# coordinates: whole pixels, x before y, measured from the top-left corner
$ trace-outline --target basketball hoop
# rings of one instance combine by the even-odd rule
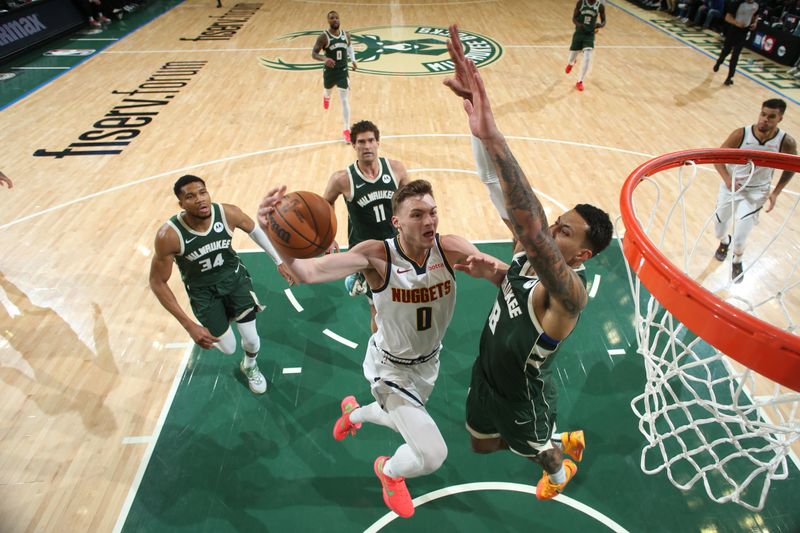
[[[621,195],[621,210],[625,231],[623,245],[635,307],[638,351],[645,358],[646,390],[630,403],[640,420],[639,429],[649,442],[641,454],[642,471],[651,475],[666,470],[672,484],[687,491],[702,479],[707,494],[717,503],[734,502],[754,511],[762,510],[772,480],[785,479],[788,474],[787,458],[800,442],[800,340],[797,334],[800,291],[800,259],[780,250],[798,240],[790,234],[800,225],[800,197],[783,191],[775,211],[761,217],[768,220],[766,232],[759,226],[750,235],[745,257],[744,283],[733,283],[728,262],[721,264],[713,260],[713,252],[718,243],[711,231],[716,213],[716,199],[720,181],[713,164],[749,165],[750,173],[744,185],[752,178],[755,167],[800,171],[800,157],[759,151],[728,149],[700,149],[671,153],[649,160],[634,170],[624,184]]]

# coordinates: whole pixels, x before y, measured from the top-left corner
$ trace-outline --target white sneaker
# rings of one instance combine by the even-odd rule
[[[262,394],[266,392],[267,388],[267,384],[266,380],[256,364],[252,367],[248,369],[244,367],[244,361],[240,361],[240,369],[247,379],[250,390],[255,394]]]

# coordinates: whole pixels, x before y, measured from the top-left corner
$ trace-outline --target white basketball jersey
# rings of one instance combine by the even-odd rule
[[[746,182],[746,187],[768,187],[772,181],[773,173],[773,169],[768,167],[755,167],[752,178],[748,181],[751,169],[751,165],[726,165],[731,176],[737,184]],[[758,140],[753,132],[753,126],[744,127],[744,133],[742,142],[739,147],[741,149],[773,152],[779,153],[786,133],[778,129],[775,136],[763,143]]]
[[[378,348],[397,358],[413,360],[438,350],[453,314],[456,297],[455,277],[452,269],[445,258],[437,235],[433,246],[422,265],[418,265],[404,254],[399,245],[397,237],[385,240],[388,263],[385,283],[379,290],[373,290],[373,301],[377,311],[376,320],[379,330],[372,336]]]

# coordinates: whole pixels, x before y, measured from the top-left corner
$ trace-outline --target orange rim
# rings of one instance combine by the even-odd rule
[[[621,191],[620,206],[626,232],[623,242],[623,252],[631,268],[651,294],[677,319],[694,333],[716,348],[759,374],[796,391],[800,391],[800,337],[782,330],[747,313],[718,298],[691,279],[665,257],[645,233],[634,213],[632,202],[633,191],[642,180],[654,174],[680,166],[689,160],[699,164],[744,164],[749,162],[782,170],[800,171],[800,157],[787,154],[735,149],[694,149],[666,154],[647,161],[635,169],[627,179]]]

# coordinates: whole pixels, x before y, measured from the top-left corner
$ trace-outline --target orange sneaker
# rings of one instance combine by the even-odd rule
[[[324,110],[328,110],[329,109],[330,101],[330,97],[323,97],[323,108]]]
[[[584,85],[582,81],[578,81],[576,84],[576,89],[579,91],[583,91],[584,89]]]
[[[343,137],[345,142],[349,144],[351,143],[351,137],[350,130],[348,129],[344,130],[343,131]]]
[[[565,71],[568,75],[570,73],[573,67],[573,65],[571,64],[567,64],[566,69],[565,67]]]
[[[551,482],[548,474],[544,471],[542,477],[537,484],[536,495],[537,499],[542,500],[549,500],[561,493],[565,487],[577,472],[577,467],[570,459],[564,459],[562,464],[565,469],[566,478],[564,482],[559,484]]]
[[[563,447],[563,451],[571,457],[577,462],[581,462],[583,453],[585,446],[585,442],[584,433],[581,429],[577,431],[567,432],[562,433],[561,440]]]
[[[383,491],[383,498],[386,505],[394,512],[401,517],[408,518],[414,514],[414,506],[409,493],[405,484],[405,479],[401,477],[395,478],[391,478],[383,473],[383,467],[385,463],[391,457],[385,456],[379,456],[374,463],[374,472],[381,482]]]
[[[352,424],[350,420],[350,413],[360,406],[353,395],[344,398],[341,403],[342,414],[336,422],[333,429],[333,436],[335,440],[340,441],[344,439],[349,434],[353,436],[356,436],[356,431],[362,427],[361,423]]]

